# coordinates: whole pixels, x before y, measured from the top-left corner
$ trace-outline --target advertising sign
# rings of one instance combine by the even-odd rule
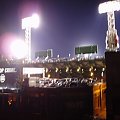
[[[90,46],[85,46],[79,47],[75,47],[75,55],[82,54],[86,54],[97,53],[98,49],[98,46],[96,45],[92,45]]]
[[[20,70],[18,66],[14,65],[9,65],[5,64],[7,65],[0,65],[0,87],[1,87],[5,88],[3,87],[8,88],[16,88],[17,87],[17,83],[20,77]]]

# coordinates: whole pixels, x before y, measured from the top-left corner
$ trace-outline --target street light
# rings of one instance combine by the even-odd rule
[[[37,28],[39,25],[39,16],[36,14],[31,15],[33,16],[27,17],[22,19],[22,29],[25,29],[25,42],[27,46],[27,54],[26,59],[29,61],[31,61],[31,28]]]

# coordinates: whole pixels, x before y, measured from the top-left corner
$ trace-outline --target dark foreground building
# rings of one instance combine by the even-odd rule
[[[107,102],[106,106],[107,110],[107,120],[120,120],[120,93],[119,95],[120,87],[120,52],[107,52],[105,53],[106,67],[106,79],[107,85],[106,94],[107,100],[106,98]]]
[[[106,89],[105,85],[101,85],[90,86],[86,85],[82,85],[77,88],[33,88],[35,87],[27,88],[23,89],[25,90],[16,91],[12,91],[4,90],[4,94],[2,91],[0,94],[0,116],[2,120],[6,120],[11,119],[16,120],[27,120],[25,119],[34,120],[83,120],[92,120],[96,116],[100,118],[105,118],[105,114],[101,116],[99,115],[104,112],[105,112],[105,90]],[[101,119],[99,120],[104,120],[102,119]]]
[[[77,88],[68,88],[63,89],[59,88],[58,89],[54,88],[49,89],[29,88],[24,90],[24,92],[18,93],[5,93],[0,95],[0,115],[2,120],[5,119],[24,120],[28,119],[33,120],[76,120],[87,120],[92,118],[93,114],[93,102],[92,91],[91,87],[83,86],[85,87]]]
[[[92,119],[93,113],[93,102],[92,87],[84,86],[80,88],[56,88],[45,88],[41,89],[37,88],[30,88],[26,89],[22,92],[18,93],[9,93],[1,94],[0,97],[1,108],[0,109],[1,118],[4,119],[24,120],[28,119],[45,120],[85,120]]]

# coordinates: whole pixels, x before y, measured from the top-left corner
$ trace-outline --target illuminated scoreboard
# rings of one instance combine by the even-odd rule
[[[16,66],[18,65],[13,65],[9,64],[11,65],[6,64],[2,64],[1,66],[0,64],[0,88],[16,88],[18,86],[18,82],[20,78],[20,67]]]

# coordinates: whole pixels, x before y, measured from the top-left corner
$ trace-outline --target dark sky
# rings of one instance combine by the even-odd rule
[[[98,45],[98,55],[103,55],[105,50],[105,40],[107,28],[107,18],[106,14],[99,15],[98,10],[98,5],[101,3],[107,1],[105,0],[52,0],[13,0],[7,1],[9,0],[2,0],[4,1],[0,1],[0,29],[1,53],[9,53],[5,51],[9,48],[9,42],[12,37],[10,36],[16,36],[20,37],[24,39],[24,30],[21,29],[21,19],[28,16],[32,15],[32,13],[37,12],[41,17],[41,24],[38,29],[32,29],[32,56],[37,51],[49,49],[53,49],[53,53],[55,58],[58,54],[62,57],[67,57],[69,53],[73,56],[74,56],[74,49],[76,46],[91,45]],[[116,11],[116,27],[118,31],[118,35],[120,36],[120,24],[118,23],[120,20],[120,13]]]

